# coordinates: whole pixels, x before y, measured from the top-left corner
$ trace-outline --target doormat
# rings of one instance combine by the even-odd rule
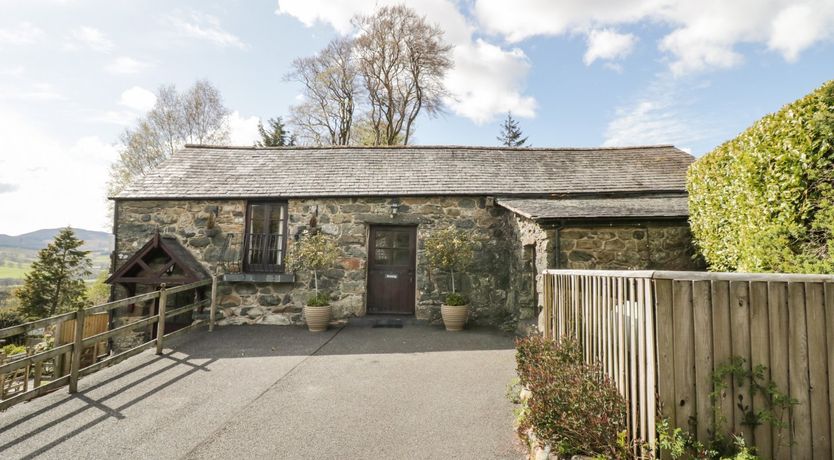
[[[401,320],[378,320],[373,324],[372,328],[403,328],[403,324]]]

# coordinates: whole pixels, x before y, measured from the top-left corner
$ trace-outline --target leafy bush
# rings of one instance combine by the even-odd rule
[[[307,301],[307,306],[317,307],[329,305],[329,295],[323,292],[315,294]]]
[[[713,447],[708,447],[696,440],[692,434],[679,428],[671,430],[668,419],[662,419],[657,422],[657,446],[672,459],[688,458],[724,460],[758,460],[759,458],[755,453],[755,449],[748,446],[743,436],[733,436],[731,442],[724,449],[723,453]]]
[[[9,344],[0,348],[0,353],[4,354],[7,356],[11,356],[23,353],[25,353],[27,350],[25,346],[13,344]]]
[[[615,458],[624,458],[630,456],[627,444],[623,440],[627,427],[626,422],[627,408],[626,403],[612,383],[604,375],[598,366],[584,363],[578,343],[572,339],[563,339],[559,344],[536,336],[518,340],[516,358],[520,383],[530,391],[524,422],[541,442],[548,443],[557,454],[565,456],[580,455],[600,455]]]
[[[474,256],[475,243],[470,232],[450,226],[445,228],[433,231],[424,241],[425,253],[429,266],[442,270],[449,270],[451,278],[451,292],[456,293],[454,274],[456,270],[463,270],[471,264]]]
[[[16,326],[24,323],[27,321],[24,315],[15,310],[4,310],[0,312],[0,329]],[[19,335],[8,337],[5,340],[9,343],[22,343],[25,339],[25,334],[19,334]]]
[[[322,233],[317,232],[313,233],[309,233],[305,232],[301,239],[293,244],[288,252],[286,264],[290,270],[308,270],[312,272],[314,281],[315,296],[319,297],[318,284],[318,271],[332,268],[339,256],[339,249],[334,239]]]
[[[834,271],[834,79],[804,97],[761,119],[734,139],[723,144],[694,163],[688,173],[691,227],[697,245],[712,270],[804,272],[829,273]]]
[[[460,306],[467,305],[468,301],[466,297],[459,293],[449,293],[446,298],[445,304],[449,306]]]

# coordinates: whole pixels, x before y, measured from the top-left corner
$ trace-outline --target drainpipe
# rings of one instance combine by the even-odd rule
[[[556,269],[561,269],[560,251],[561,253],[560,231],[562,227],[562,224],[557,224],[555,228],[555,255],[554,264]]]

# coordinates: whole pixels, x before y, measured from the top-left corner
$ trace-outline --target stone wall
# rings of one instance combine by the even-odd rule
[[[462,292],[471,298],[472,318],[476,323],[494,323],[513,315],[508,310],[516,307],[514,302],[508,306],[510,283],[508,260],[512,243],[507,235],[507,210],[486,204],[484,197],[400,197],[398,215],[390,217],[392,199],[372,198],[331,198],[288,201],[288,234],[292,245],[293,237],[309,227],[314,215],[318,230],[336,238],[341,251],[337,266],[320,274],[319,287],[330,294],[335,318],[365,315],[368,234],[371,225],[416,225],[418,241],[416,271],[416,318],[434,320],[439,317],[439,305],[450,285],[448,273],[430,272],[426,264],[422,242],[425,235],[435,229],[451,225],[471,231],[479,246],[472,269],[457,275],[457,282]],[[240,235],[244,232],[246,203],[241,200],[181,201],[177,200],[129,201],[117,202],[116,246],[117,265],[122,263],[144,244],[158,228],[163,235],[174,235],[210,272],[222,264],[224,244],[228,233]],[[226,323],[254,323],[287,324],[302,322],[302,306],[312,294],[312,276],[299,272],[295,284],[238,282],[221,284],[219,304]],[[240,244],[234,242],[225,253],[240,251]]]
[[[608,226],[587,226],[562,228],[559,233],[560,249],[558,261],[560,268],[630,270],[647,269],[670,270],[703,270],[703,263],[695,257],[695,252],[689,227],[685,222],[648,222],[639,224],[616,224]]]
[[[314,216],[318,230],[337,239],[341,253],[336,266],[320,274],[320,287],[330,295],[335,318],[345,318],[365,315],[366,302],[368,239],[370,225],[416,225],[418,238],[416,273],[416,318],[435,321],[439,318],[439,306],[450,285],[449,274],[428,270],[422,242],[429,231],[450,225],[471,231],[479,246],[474,263],[468,271],[458,274],[457,283],[463,293],[471,298],[473,322],[500,325],[534,318],[539,304],[537,293],[542,292],[540,271],[558,266],[565,268],[694,270],[704,267],[694,259],[689,229],[685,222],[570,226],[558,230],[515,215],[500,207],[487,206],[484,197],[400,197],[398,215],[390,216],[392,199],[370,197],[288,200],[288,245],[309,226]],[[118,201],[116,212],[116,261],[119,266],[154,235],[155,231],[175,237],[211,272],[230,269],[223,260],[240,258],[241,235],[245,232],[246,201],[241,200],[156,200],[152,201]],[[313,292],[311,274],[299,272],[294,283],[262,283],[240,282],[221,284],[219,303],[224,323],[302,324],[303,305]],[[226,235],[237,235],[227,248]]]

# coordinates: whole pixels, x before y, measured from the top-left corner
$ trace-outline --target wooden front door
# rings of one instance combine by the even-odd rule
[[[368,299],[368,305],[367,310],[369,314],[414,314],[415,304],[416,227],[374,226],[370,230],[369,248]]]

